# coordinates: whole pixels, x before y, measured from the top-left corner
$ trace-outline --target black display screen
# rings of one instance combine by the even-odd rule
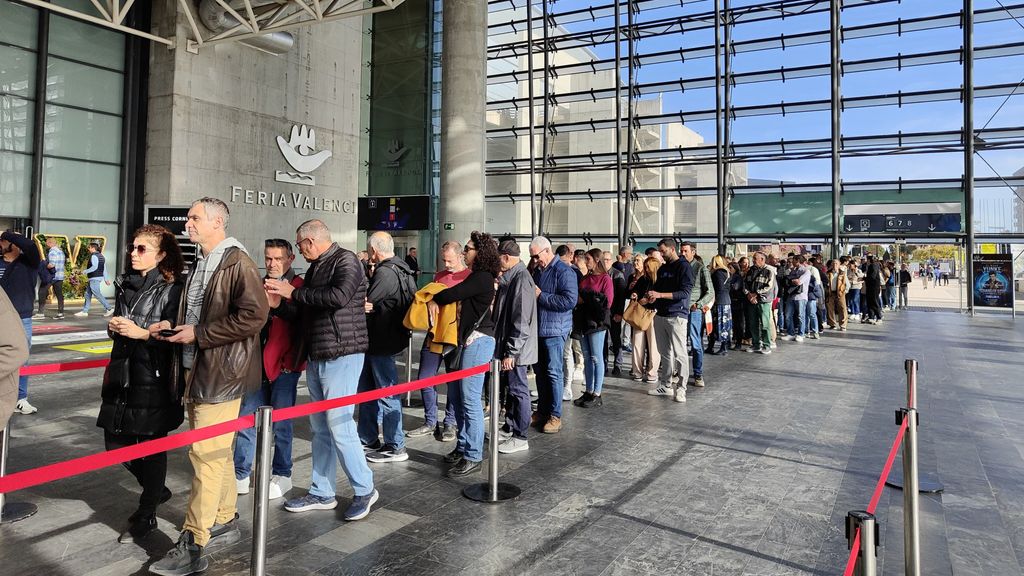
[[[381,230],[424,230],[429,229],[430,217],[430,196],[376,196],[358,198],[358,210],[357,225],[360,230],[376,231]]]

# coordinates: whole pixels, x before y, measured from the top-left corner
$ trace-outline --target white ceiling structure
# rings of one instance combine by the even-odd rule
[[[178,0],[178,8],[188,22],[190,33],[186,46],[189,51],[195,52],[204,47],[223,43],[249,40],[320,23],[362,16],[395,9],[405,0]],[[125,25],[126,18],[137,0],[89,0],[92,10],[79,9],[42,0],[18,0],[22,3],[147,39],[173,48],[178,43],[174,37],[162,37]],[[218,25],[211,28],[209,24],[215,21]]]

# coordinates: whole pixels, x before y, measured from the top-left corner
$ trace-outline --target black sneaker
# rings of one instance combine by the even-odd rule
[[[580,407],[586,408],[597,407],[601,407],[603,404],[603,400],[601,395],[595,395],[591,394],[589,399],[580,404]]]
[[[196,545],[194,539],[194,535],[189,531],[183,531],[180,536],[175,547],[168,552],[164,558],[150,566],[150,572],[162,576],[185,576],[204,571],[209,567],[209,560],[203,556],[203,547]]]
[[[133,514],[128,520],[128,528],[118,537],[118,542],[123,544],[132,543],[143,539],[152,532],[157,529],[157,521],[155,515],[141,515]]]
[[[477,472],[481,467],[481,462],[477,462],[469,461],[463,458],[454,466],[448,470],[447,475],[450,477],[463,477]]]
[[[616,366],[611,370],[611,374],[614,376],[618,376],[622,373],[620,367]]]
[[[406,461],[410,458],[407,452],[404,448],[398,448],[386,445],[379,450],[366,453],[366,459],[370,462],[375,463],[398,462]]]
[[[238,521],[239,516],[236,512],[233,519],[223,524],[215,523],[210,530],[210,539],[206,547],[208,549],[227,546],[236,543],[242,538],[238,526]]]
[[[378,437],[373,443],[369,444],[362,444],[362,446],[364,453],[374,452],[380,450],[384,448],[384,444]]]
[[[448,442],[456,440],[457,434],[456,427],[452,425],[444,424],[443,431],[440,440],[443,442]]]
[[[443,461],[448,464],[454,464],[464,459],[464,454],[456,449],[452,451],[443,457]]]
[[[593,398],[593,394],[586,390],[580,397],[573,401],[574,406],[583,407],[584,403],[589,401]]]

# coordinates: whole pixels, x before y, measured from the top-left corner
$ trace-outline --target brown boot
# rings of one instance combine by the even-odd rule
[[[531,415],[530,423],[530,427],[537,427],[542,420],[540,414],[534,410]]]
[[[561,428],[561,421],[559,417],[551,416],[549,420],[544,425],[542,431],[548,434],[553,434],[559,432]]]

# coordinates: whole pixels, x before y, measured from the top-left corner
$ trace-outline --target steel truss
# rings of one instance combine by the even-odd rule
[[[315,24],[362,16],[395,9],[406,0],[213,0],[237,21],[236,25],[215,34],[202,27],[195,0],[178,0],[179,7],[188,22],[192,37],[187,39],[187,48],[195,53],[200,47],[245,40]],[[21,3],[153,41],[173,48],[176,44],[175,36],[163,37],[128,26],[124,23],[137,0],[91,0],[94,13],[69,8],[44,0],[17,0]]]

